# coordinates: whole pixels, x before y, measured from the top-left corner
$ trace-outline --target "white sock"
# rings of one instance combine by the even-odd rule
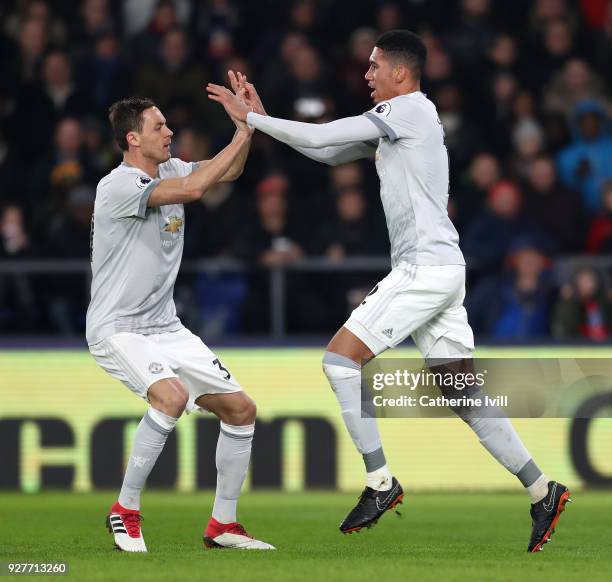
[[[548,479],[545,474],[542,473],[532,484],[526,487],[526,490],[530,497],[532,505],[540,501],[545,498],[548,493]]]
[[[212,518],[221,523],[231,523],[237,521],[237,504],[241,489],[247,473],[250,458],[255,425],[234,426],[221,422],[216,454],[217,478],[216,494],[212,514]]]
[[[386,464],[384,466],[374,471],[367,473],[366,484],[370,488],[381,491],[391,490],[392,476]]]
[[[457,412],[478,436],[481,443],[490,453],[493,457],[520,480],[530,497],[532,505],[544,498],[548,492],[548,479],[535,463],[508,418],[498,410],[499,417],[473,417],[479,411],[470,411],[462,415],[462,411]],[[491,409],[485,412],[491,413]]]
[[[178,419],[167,415],[151,407],[143,417],[136,431],[131,452],[118,501],[121,506],[127,509],[140,510],[140,498],[142,490],[149,475]]]
[[[362,392],[361,377],[361,366],[357,363],[344,356],[330,352],[326,352],[323,361],[323,369],[340,405],[343,419],[349,433],[358,451],[362,454],[367,475],[367,485],[375,489],[386,490],[391,487],[390,473],[386,466],[386,462],[377,425],[377,420],[374,416],[372,411],[367,411],[368,399]],[[387,476],[389,477],[387,486]]]

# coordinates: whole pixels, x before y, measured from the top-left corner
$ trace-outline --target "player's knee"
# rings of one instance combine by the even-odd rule
[[[347,357],[330,351],[326,351],[322,361],[322,368],[333,389],[335,381],[344,379],[360,375],[361,371],[361,367],[358,363]]]
[[[255,402],[250,397],[243,393],[243,395],[238,404],[233,407],[227,414],[227,417],[222,419],[226,423],[238,426],[253,424],[256,418],[257,408]]]
[[[163,380],[163,384],[153,385],[149,390],[149,400],[153,406],[164,413],[178,418],[185,409],[189,398],[188,392],[178,380],[174,379]]]
[[[166,401],[166,406],[174,411],[175,416],[180,416],[185,409],[187,405],[188,401],[188,394],[183,390],[181,389],[171,390]]]
[[[254,423],[256,418],[257,412],[257,408],[256,404],[253,400],[249,398],[244,410],[245,420],[245,424],[250,424]]]

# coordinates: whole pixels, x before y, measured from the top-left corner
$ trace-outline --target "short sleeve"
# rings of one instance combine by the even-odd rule
[[[108,194],[107,199],[109,204],[111,217],[115,219],[133,217],[144,219],[146,214],[148,200],[152,192],[160,181],[140,172],[128,172],[120,175],[111,180],[108,186]]]
[[[406,98],[400,97],[379,103],[369,111],[365,112],[364,116],[374,123],[380,130],[384,132],[387,138],[392,142],[402,138],[415,138],[418,134],[418,108],[412,106]]]

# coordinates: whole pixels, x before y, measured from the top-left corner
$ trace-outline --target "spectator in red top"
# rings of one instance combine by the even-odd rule
[[[587,252],[594,254],[603,254],[612,253],[612,181],[609,181],[604,184],[602,196],[602,211],[593,221],[589,229],[587,240]]]
[[[573,282],[565,285],[561,288],[561,296],[555,308],[552,323],[552,332],[554,337],[561,339],[568,339],[582,337],[597,341],[603,341],[609,337],[612,326],[612,300],[602,281],[601,274],[591,267],[582,267],[576,274]]]

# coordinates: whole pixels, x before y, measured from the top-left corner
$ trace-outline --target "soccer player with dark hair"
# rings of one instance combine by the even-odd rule
[[[472,370],[473,335],[463,303],[465,292],[465,264],[455,229],[448,216],[449,167],[443,129],[434,104],[419,89],[426,57],[426,47],[417,35],[404,29],[383,33],[376,41],[365,77],[375,106],[365,114],[321,124],[310,124],[268,117],[253,85],[238,73],[240,99],[224,87],[208,84],[209,98],[222,103],[229,115],[285,143],[314,160],[335,165],[374,155],[391,246],[392,271],[374,287],[328,344],[322,367],[340,404],[344,421],[358,451],[363,455],[366,472],[366,486],[358,503],[339,527],[346,534],[370,525],[403,499],[403,489],[388,468],[375,418],[361,416],[361,368],[366,362],[411,336],[431,369]],[[548,541],[570,494],[565,485],[549,480],[537,466],[503,411],[482,410],[461,406],[452,410],[474,430],[483,446],[524,485],[531,500],[532,532],[527,551],[537,551]]]
[[[107,525],[118,549],[130,552],[147,552],[141,528],[140,499],[143,486],[177,421],[185,410],[208,410],[221,420],[216,452],[217,488],[212,515],[204,534],[204,546],[209,547],[252,549],[275,549],[271,545],[251,537],[236,519],[237,500],[249,465],[256,412],[256,406],[216,355],[196,336],[183,326],[176,313],[173,291],[182,256],[185,224],[184,204],[198,200],[216,183],[236,180],[241,175],[249,150],[252,130],[242,121],[234,120],[237,128],[231,143],[211,160],[189,163],[171,157],[172,132],[161,112],[150,99],[131,97],[115,103],[110,107],[109,117],[117,143],[123,152],[123,162],[98,183],[92,226],[91,245],[92,285],[86,332],[90,352],[103,369],[149,403],[149,407],[136,431],[121,491],[107,518]]]

